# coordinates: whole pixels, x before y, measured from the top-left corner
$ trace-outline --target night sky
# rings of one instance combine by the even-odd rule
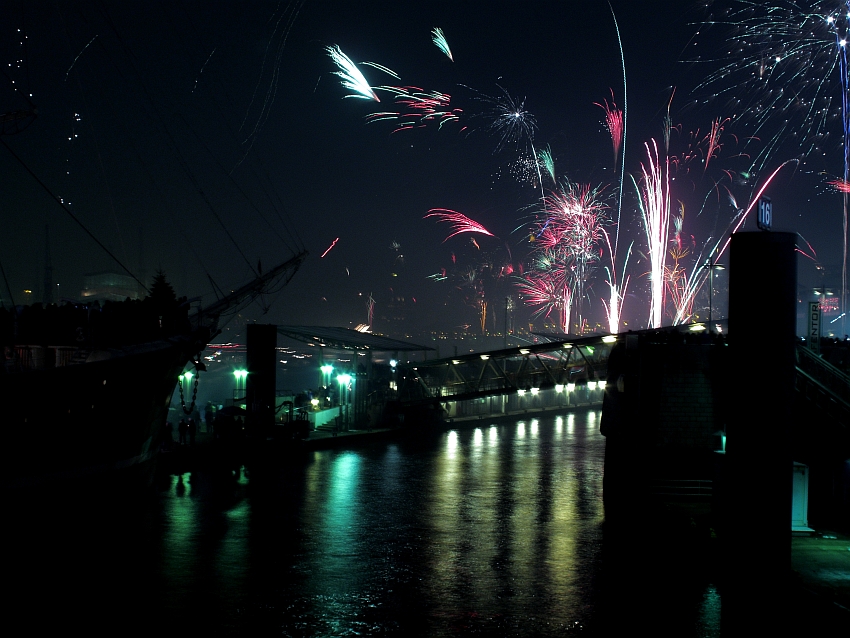
[[[38,116],[15,122],[25,129],[14,134],[6,123],[0,149],[2,241],[0,259],[16,304],[28,288],[40,300],[45,261],[45,228],[59,297],[79,298],[84,273],[121,269],[42,188],[13,155],[12,151],[111,253],[147,282],[161,268],[180,295],[214,297],[210,278],[225,291],[247,281],[259,260],[266,269],[304,248],[310,257],[265,316],[253,308],[246,316],[270,323],[352,326],[368,321],[368,295],[373,295],[376,332],[390,328],[383,320],[392,297],[404,297],[411,328],[451,329],[476,323],[480,314],[465,273],[484,262],[522,264],[529,251],[529,223],[540,206],[540,187],[517,172],[530,147],[551,149],[559,178],[600,188],[615,220],[618,176],[601,102],[623,104],[623,69],[612,11],[606,2],[259,2],[123,2],[11,0],[3,2],[0,113],[37,108]],[[842,174],[841,123],[833,118],[816,142],[803,131],[773,139],[773,122],[759,130],[756,143],[752,121],[736,112],[755,102],[723,81],[698,89],[701,78],[735,57],[727,25],[700,26],[709,15],[700,5],[674,1],[612,3],[624,50],[628,105],[621,243],[636,242],[623,316],[642,328],[648,315],[646,260],[640,257],[642,234],[629,173],[638,178],[647,140],[660,139],[667,108],[677,129],[670,144],[681,154],[691,138],[703,137],[717,118],[730,118],[715,162],[679,175],[672,198],[685,206],[684,234],[694,255],[725,232],[733,214],[730,192],[742,207],[760,179],[789,158],[805,160],[781,171],[767,193],[774,201],[775,229],[799,232],[812,247],[832,286],[840,284],[842,199],[825,182]],[[365,115],[394,108],[391,94],[378,91],[382,103],[348,98],[325,47],[338,45],[354,62],[374,62],[395,71],[400,80],[367,65],[358,66],[372,85],[411,85],[451,95],[451,108],[463,109],[459,120],[396,132],[391,121],[366,122]],[[493,124],[493,98],[507,96],[522,104],[537,125],[534,134],[502,145]],[[462,234],[447,240],[451,227],[425,216],[433,207],[457,210],[486,227],[496,237]],[[584,311],[592,323],[603,321],[601,269],[589,282]],[[800,258],[801,291],[823,283],[813,260]],[[507,279],[485,287],[495,308],[513,291]],[[840,114],[838,70],[822,88]],[[453,62],[431,40],[433,28],[441,27],[451,48]],[[772,151],[757,161],[755,149],[769,146]],[[744,228],[755,230],[754,213]],[[5,282],[0,296],[9,303]]]

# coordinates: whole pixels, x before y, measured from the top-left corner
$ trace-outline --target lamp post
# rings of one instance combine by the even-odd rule
[[[234,370],[234,375],[236,383],[236,387],[234,391],[234,398],[233,396],[234,403],[244,400],[245,381],[249,371],[242,369]],[[243,391],[241,396],[239,395],[240,389]]]
[[[702,267],[709,270],[709,297],[708,316],[709,332],[712,332],[712,309],[713,287],[713,274],[715,270],[724,270],[726,266],[715,262],[713,264],[709,258]]]
[[[343,394],[351,380],[351,375],[343,373],[337,376],[337,380],[340,386],[340,412],[339,416],[340,420],[340,424],[346,432],[348,428],[348,417],[347,396]],[[345,413],[344,417],[343,406],[346,403]]]
[[[333,366],[329,364],[324,364],[320,368],[322,375],[322,381],[323,393],[330,401],[330,395],[329,391],[330,381],[331,375],[333,371]]]

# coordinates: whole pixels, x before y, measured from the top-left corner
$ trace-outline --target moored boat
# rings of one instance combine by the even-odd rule
[[[301,253],[212,305],[190,311],[188,299],[157,295],[156,285],[144,301],[109,302],[101,306],[76,304],[3,310],[2,329],[5,361],[0,371],[0,393],[7,458],[2,470],[4,489],[12,492],[43,486],[70,485],[85,481],[130,481],[132,485],[151,483],[171,399],[179,376],[190,362],[202,371],[199,355],[218,332],[218,317],[262,292],[273,282],[291,278],[307,254]]]

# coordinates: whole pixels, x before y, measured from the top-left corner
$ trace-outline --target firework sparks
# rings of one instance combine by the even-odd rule
[[[844,138],[837,145],[843,153],[843,180],[850,180],[850,67],[848,63],[848,41],[850,34],[850,0],[825,1],[775,0],[768,2],[736,0],[722,21],[712,21],[730,27],[730,53],[718,69],[707,75],[700,88],[717,90],[710,99],[724,99],[746,118],[755,123],[755,133],[768,132],[773,136],[759,159],[763,165],[786,141],[796,143],[804,154],[824,154],[830,139],[829,126],[834,119],[841,119]],[[843,239],[842,310],[846,312],[848,241],[848,193],[843,197]],[[836,99],[836,72],[840,97]]]
[[[612,247],[609,234],[603,228],[602,230],[611,260],[611,268],[605,267],[607,277],[606,282],[609,288],[609,298],[607,302],[603,299],[602,304],[605,309],[609,332],[612,334],[618,334],[620,329],[620,324],[623,302],[627,292],[630,277],[626,276],[621,285],[618,281],[616,270],[615,254]],[[629,258],[631,254],[633,244],[630,244],[626,254],[623,269],[627,270]]]
[[[543,166],[552,182],[557,182],[556,177],[554,159],[549,147],[538,152],[538,164]]]
[[[452,54],[447,41],[441,28],[434,28],[432,31],[432,39],[435,45],[452,61],[454,61]]]
[[[615,168],[618,163],[620,154],[620,149],[623,141],[624,131],[624,126],[623,111],[616,106],[614,99],[613,90],[611,90],[611,102],[610,106],[607,100],[603,100],[603,103],[593,103],[605,111],[606,120],[605,118],[606,127],[611,137],[614,155],[614,160]]]
[[[840,104],[835,104],[833,77],[839,71],[844,103],[848,92],[846,73],[848,14],[850,7],[846,1],[838,2],[781,0],[769,2],[754,2],[750,0],[735,0],[723,20],[713,20],[712,25],[728,25],[731,34],[725,50],[727,59],[721,62],[718,69],[708,74],[698,89],[712,89],[717,91],[708,99],[717,100],[726,99],[744,118],[754,121],[757,132],[769,124],[775,125],[774,143],[764,148],[763,153],[772,153],[782,139],[795,139],[807,153],[818,149],[828,135],[828,121]],[[842,115],[846,125],[846,110]]]
[[[333,73],[343,79],[341,83],[343,87],[354,92],[343,97],[350,97],[375,101],[380,102],[379,98],[366,79],[353,61],[345,54],[341,50],[339,46],[330,46],[325,48],[334,63],[340,70]]]
[[[650,264],[650,327],[655,328],[661,327],[664,298],[664,274],[670,218],[669,179],[669,161],[665,160],[663,164],[660,159],[656,142],[652,139],[652,147],[646,142],[647,164],[641,163],[642,180],[637,188],[640,196],[640,208],[647,241]]]
[[[672,219],[674,229],[669,248],[670,266],[665,266],[665,282],[667,289],[667,295],[673,305],[674,311],[674,325],[686,321],[692,316],[693,296],[687,294],[689,289],[687,269],[683,265],[684,259],[690,254],[692,246],[683,239],[684,214],[685,214],[684,206],[680,204],[680,211],[678,216],[674,215]]]
[[[453,226],[453,232],[443,240],[443,243],[449,239],[461,233],[477,233],[490,236],[495,236],[480,224],[471,219],[459,212],[447,209],[431,209],[423,218],[436,217],[438,221],[451,223]]]
[[[414,128],[427,126],[430,122],[436,122],[439,129],[447,123],[458,121],[462,114],[462,109],[450,108],[451,95],[435,91],[428,92],[418,87],[397,87],[381,86],[374,89],[390,92],[394,95],[394,103],[403,107],[398,111],[388,111],[372,113],[366,116],[366,122],[395,121],[397,125],[393,133]]]
[[[320,257],[320,258],[324,258],[337,243],[339,241],[339,237],[335,238],[337,239],[334,239],[330,246],[324,251]]]
[[[704,171],[707,171],[710,160],[716,156],[720,149],[720,138],[726,124],[730,119],[722,120],[718,117],[712,124],[710,133],[706,136],[707,148],[708,146],[705,156]]]
[[[578,303],[578,321],[583,324],[581,306],[592,265],[596,263],[600,255],[599,244],[606,235],[603,228],[605,205],[600,201],[601,190],[582,185],[566,182],[557,190],[544,199],[544,213],[533,223],[532,234],[535,246],[532,256],[532,266],[528,273],[519,278],[519,287],[523,291],[527,305],[541,305],[538,315],[548,316],[556,307],[559,311],[565,332],[569,332],[569,321],[574,305]],[[548,291],[548,301],[542,302],[541,291]]]
[[[572,304],[572,291],[565,272],[549,271],[542,273],[528,273],[519,278],[517,285],[517,290],[521,298],[527,305],[539,307],[532,313],[532,317],[540,317],[549,318],[554,312],[558,318],[559,328],[567,335],[570,331],[570,319]]]
[[[489,129],[500,137],[494,153],[498,153],[509,143],[517,143],[526,138],[532,145],[534,136],[537,129],[536,121],[533,115],[525,109],[525,98],[520,99],[512,97],[503,87],[498,86],[503,95],[494,97],[481,94],[480,99],[492,105],[488,115],[490,119]]]
[[[828,182],[837,192],[844,193],[850,193],[850,181],[844,180],[834,180],[829,182]]]
[[[534,156],[529,153],[521,153],[516,159],[508,164],[508,172],[515,178],[517,182],[528,184],[534,188],[539,186],[538,178],[541,176],[539,157]]]

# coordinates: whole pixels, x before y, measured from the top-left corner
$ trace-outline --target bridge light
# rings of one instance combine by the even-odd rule
[[[567,386],[567,392],[573,392],[575,389],[575,383],[568,383]]]
[[[612,343],[617,341],[617,336],[615,335],[607,335],[602,337],[602,342],[605,343]]]
[[[573,346],[573,344],[571,343],[564,343],[563,346],[564,349],[571,349]]]
[[[524,396],[526,392],[525,389],[517,389],[517,395],[521,397],[522,396]]]
[[[481,360],[485,361],[489,360],[490,356],[486,354],[481,354],[480,356]]]
[[[588,390],[592,391],[596,389],[597,387],[597,381],[588,381]]]
[[[562,384],[557,384],[556,383],[555,388],[556,393],[560,393],[564,391],[564,387],[566,387]]]
[[[530,350],[526,348],[521,348],[518,352],[522,355],[528,355],[530,351]]]
[[[534,387],[530,388],[530,393],[533,395],[537,395],[539,392],[539,388],[537,387]]]
[[[605,389],[607,385],[607,381],[605,380],[600,380],[599,382],[598,380],[598,385],[599,389],[603,390]]]
[[[698,323],[696,324],[691,324],[689,327],[689,331],[694,332],[699,332],[703,331],[707,328],[704,324]]]

